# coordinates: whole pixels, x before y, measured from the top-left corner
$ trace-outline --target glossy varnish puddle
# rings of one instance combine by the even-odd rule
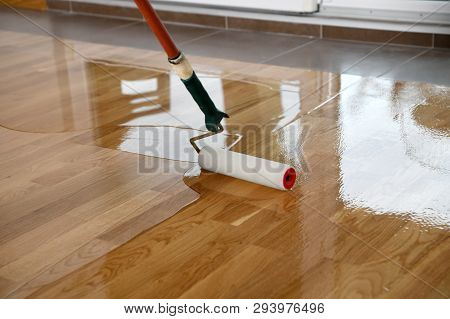
[[[224,71],[224,76],[206,72],[201,76],[216,103],[232,116],[224,123],[228,136],[222,136],[213,142],[225,147],[233,142],[235,132],[243,135],[235,150],[292,164],[301,172],[298,184],[292,192],[282,192],[212,173],[195,174],[190,152],[172,153],[176,147],[185,148],[188,128],[201,129],[202,117],[176,78],[168,72],[84,60],[48,39],[5,32],[1,54],[9,59],[0,59],[0,68],[12,76],[2,80],[0,122],[2,126],[0,170],[0,293],[9,297],[275,297],[448,297],[450,293],[449,190],[450,186],[449,88],[290,69],[248,66],[248,74]],[[142,140],[159,142],[162,148],[138,144]],[[98,46],[98,56],[104,58],[105,47]],[[90,56],[95,56],[97,46],[90,44]],[[183,179],[183,173],[189,169],[193,172]]]

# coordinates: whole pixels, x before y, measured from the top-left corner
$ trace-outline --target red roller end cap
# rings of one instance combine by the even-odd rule
[[[286,170],[286,171],[283,178],[283,184],[284,188],[288,190],[292,188],[294,186],[296,178],[296,173],[295,169],[291,168],[290,168]]]

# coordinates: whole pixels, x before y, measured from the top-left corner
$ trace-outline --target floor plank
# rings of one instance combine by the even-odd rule
[[[227,298],[426,297],[444,298],[450,296],[449,198],[445,195],[450,186],[450,140],[449,87],[390,80],[194,56],[192,60],[213,99],[232,117],[223,122],[227,133],[214,143],[227,148],[241,133],[242,139],[233,150],[291,164],[300,172],[296,187],[291,192],[281,192],[221,175],[204,172],[185,176],[185,171],[195,168],[196,155],[187,142],[186,130],[195,135],[203,124],[203,118],[177,78],[168,71],[163,55],[153,51],[75,41],[64,44],[44,36],[0,30],[0,70],[12,76],[0,80],[0,291],[1,297],[68,298],[106,297],[115,298]]]

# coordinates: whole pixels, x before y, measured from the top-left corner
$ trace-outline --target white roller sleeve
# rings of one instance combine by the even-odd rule
[[[231,151],[219,148],[214,148],[209,146],[205,146],[200,151],[198,160],[201,167],[206,170],[218,173],[281,190],[287,190],[293,187],[296,176],[296,172],[291,166],[284,164]]]
[[[188,60],[184,57],[183,57],[181,61],[177,64],[171,64],[172,66],[172,68],[175,72],[181,79],[186,80],[190,78],[193,73],[193,69]]]

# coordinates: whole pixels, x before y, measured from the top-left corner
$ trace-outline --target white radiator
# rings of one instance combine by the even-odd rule
[[[259,11],[291,12],[294,13],[311,13],[317,11],[318,4],[318,0],[160,0],[157,2],[164,3],[164,2],[171,3],[175,3],[196,4],[204,6],[249,9]]]

